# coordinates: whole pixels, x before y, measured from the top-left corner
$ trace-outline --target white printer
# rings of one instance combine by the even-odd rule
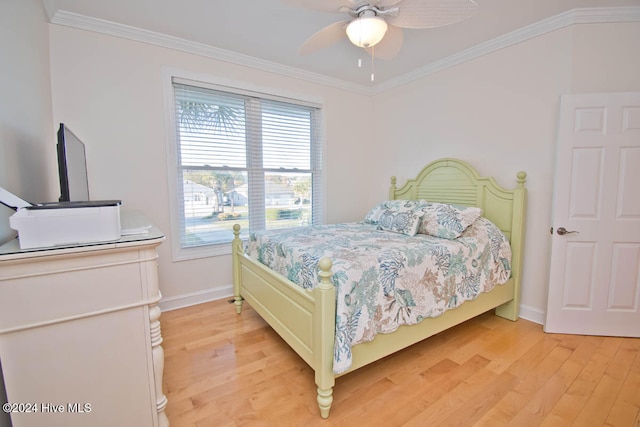
[[[66,245],[95,243],[119,240],[121,236],[120,211],[121,200],[104,200],[102,201],[67,202],[46,203],[21,207],[9,219],[10,227],[18,231],[19,244],[21,249],[30,249]]]

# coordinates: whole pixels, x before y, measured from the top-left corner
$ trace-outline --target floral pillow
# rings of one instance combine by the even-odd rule
[[[384,202],[386,208],[394,210],[397,209],[407,208],[415,209],[423,205],[424,201],[410,200],[398,199],[393,200],[388,200]]]
[[[431,235],[437,237],[448,239],[455,239],[459,237],[463,231],[479,218],[482,213],[482,209],[478,207],[469,207],[459,206],[441,203],[436,203],[426,202],[421,209],[424,213],[419,228],[418,233]]]
[[[372,208],[367,214],[364,219],[364,223],[374,224],[378,224],[381,215],[386,209],[395,210],[399,209],[408,208],[414,209],[422,205],[421,202],[412,200],[387,200],[382,202],[381,202]]]
[[[403,206],[385,209],[381,214],[378,223],[378,229],[400,233],[410,236],[416,235],[424,213],[421,209],[415,209],[412,203],[407,206]]]
[[[378,224],[379,219],[382,213],[386,208],[386,201],[383,201],[372,208],[367,214],[364,219],[364,222],[370,224]]]

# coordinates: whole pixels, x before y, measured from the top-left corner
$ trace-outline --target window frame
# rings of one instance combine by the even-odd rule
[[[223,79],[176,69],[166,68],[163,72],[166,133],[166,150],[168,181],[168,194],[171,228],[171,248],[173,261],[181,261],[207,257],[229,255],[231,251],[231,243],[221,243],[190,247],[182,247],[181,242],[182,231],[181,226],[183,201],[179,198],[178,183],[180,174],[178,161],[177,132],[174,88],[173,80],[186,84],[230,92],[242,95],[258,96],[267,99],[286,101],[311,107],[318,108],[318,148],[321,154],[321,160],[320,167],[322,172],[319,181],[321,187],[319,200],[320,206],[318,210],[320,223],[324,223],[326,219],[327,178],[326,167],[326,149],[324,112],[322,100],[304,95],[249,84],[245,82]]]

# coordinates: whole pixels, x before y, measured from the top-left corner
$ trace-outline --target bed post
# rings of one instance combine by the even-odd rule
[[[333,399],[332,393],[335,382],[335,376],[333,372],[333,366],[335,331],[336,305],[336,290],[330,280],[331,276],[332,261],[325,256],[318,263],[319,268],[320,284],[314,289],[316,303],[313,318],[314,359],[315,380],[317,387],[317,400],[322,418],[328,418]]]
[[[514,279],[514,297],[511,301],[496,308],[496,315],[510,320],[515,321],[519,318],[519,309],[521,294],[522,266],[522,260],[524,245],[525,225],[525,221],[527,206],[527,191],[524,185],[526,181],[527,174],[521,170],[517,175],[517,186],[514,190],[513,195],[513,206],[511,232],[512,264],[512,276]]]
[[[238,314],[240,314],[242,309],[243,299],[240,291],[241,277],[240,262],[239,257],[243,252],[242,242],[239,236],[241,228],[239,224],[234,224],[233,228],[234,238],[232,242],[233,279],[234,293],[234,303]]]
[[[390,200],[394,200],[396,197],[395,192],[396,194],[396,186],[397,180],[396,176],[392,176],[391,179],[391,184],[389,192],[389,198]]]

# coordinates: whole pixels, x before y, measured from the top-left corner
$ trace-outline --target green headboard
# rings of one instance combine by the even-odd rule
[[[483,209],[483,216],[497,225],[509,239],[512,250],[512,275],[515,279],[518,291],[514,303],[519,305],[519,287],[521,278],[522,262],[522,255],[524,244],[527,191],[525,187],[526,173],[521,171],[516,174],[517,184],[513,190],[508,190],[498,185],[492,177],[480,177],[476,171],[466,162],[450,158],[445,158],[433,162],[424,167],[414,179],[410,179],[400,188],[396,188],[396,177],[391,177],[390,199],[426,200],[428,201],[479,207]]]
[[[520,220],[524,223],[526,196],[526,190],[524,186],[526,179],[526,172],[517,173],[517,187],[513,190],[507,190],[498,185],[492,177],[480,177],[476,171],[467,163],[458,159],[445,158],[433,162],[424,167],[415,179],[410,179],[400,188],[396,188],[396,177],[391,177],[390,199],[407,199],[414,200],[423,199],[428,201],[479,207],[483,208],[483,215],[497,225],[510,240],[515,228],[521,228]]]

